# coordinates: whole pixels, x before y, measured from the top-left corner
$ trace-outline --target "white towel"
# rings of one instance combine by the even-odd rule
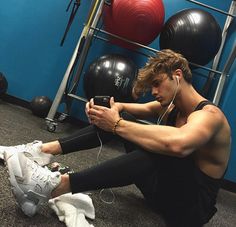
[[[95,219],[95,210],[93,205],[92,200],[88,195],[82,193],[70,194],[72,193],[68,193],[49,200],[49,206],[54,210],[58,217],[60,221],[65,223],[67,227],[94,227],[86,220],[86,216],[87,217],[91,219]]]

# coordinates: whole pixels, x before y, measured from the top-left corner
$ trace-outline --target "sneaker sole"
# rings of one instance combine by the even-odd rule
[[[13,167],[11,164],[11,160],[8,160],[15,154],[10,154],[10,155],[5,152],[4,155],[5,165],[6,165],[8,170],[7,171],[9,177],[8,177],[11,189],[14,196],[17,202],[21,209],[24,213],[25,214],[30,217],[34,216],[38,209],[38,206],[32,201],[27,198],[28,197],[27,194],[24,193],[18,185],[14,174],[10,169],[13,169]],[[22,198],[21,200],[18,198]]]

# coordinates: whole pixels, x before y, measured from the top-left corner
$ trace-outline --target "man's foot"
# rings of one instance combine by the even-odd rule
[[[12,187],[13,193],[20,207],[25,214],[30,217],[34,215],[40,207],[42,203],[46,202],[50,199],[52,190],[56,188],[60,184],[61,180],[61,174],[58,172],[52,172],[46,168],[40,166],[36,163],[25,156],[24,152],[13,152],[9,151],[4,153],[4,157],[6,164],[8,168],[9,175],[9,179]]]
[[[4,152],[24,152],[25,155],[32,160],[38,163],[38,164],[42,166],[46,165],[50,163],[53,156],[54,155],[44,153],[42,152],[41,151],[42,142],[40,141],[33,141],[35,142],[20,145],[14,146],[0,146],[0,159],[4,159]]]

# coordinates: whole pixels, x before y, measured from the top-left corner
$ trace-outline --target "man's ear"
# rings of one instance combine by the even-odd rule
[[[183,73],[181,69],[176,69],[174,73],[174,77],[179,77],[178,78],[179,82],[183,76]],[[175,79],[176,79],[177,78],[175,78]]]

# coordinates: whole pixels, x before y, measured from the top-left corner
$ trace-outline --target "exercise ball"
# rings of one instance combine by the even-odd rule
[[[208,12],[201,9],[186,9],[177,13],[169,18],[165,24],[162,31],[160,35],[160,49],[171,49],[182,54],[186,58],[191,62],[201,65],[205,65],[211,61],[217,53],[220,47],[222,38],[222,33],[221,29],[219,25],[213,16]]]
[[[3,73],[0,72],[0,95],[4,95],[6,92],[8,87],[8,83],[6,78],[3,74]]]
[[[124,56],[117,54],[109,54],[100,57],[90,64],[86,73],[85,73],[83,82],[85,94],[88,99],[92,98],[97,95],[104,95],[113,96],[116,101],[121,101],[126,102],[133,101],[132,96],[132,88],[134,80],[137,74],[137,68],[132,60]]]
[[[110,5],[104,5],[103,15],[104,29],[108,32],[141,44],[146,45],[150,44],[160,33],[164,23],[164,18],[165,14],[164,7],[162,0],[147,0],[143,1],[139,0],[113,0]],[[133,49],[138,47],[117,39],[111,38],[112,42],[126,48]]]
[[[45,118],[47,115],[51,107],[52,103],[52,101],[46,96],[38,96],[34,97],[30,103],[31,109],[33,114],[40,117]]]

